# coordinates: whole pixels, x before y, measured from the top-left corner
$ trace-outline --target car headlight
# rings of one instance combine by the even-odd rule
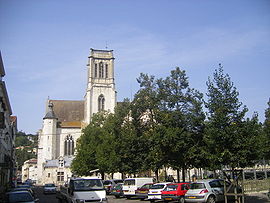
[[[82,199],[76,199],[76,203],[83,203],[86,202]]]

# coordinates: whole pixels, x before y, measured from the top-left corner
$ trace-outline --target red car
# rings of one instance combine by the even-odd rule
[[[138,198],[142,200],[147,199],[148,195],[149,189],[153,184],[154,183],[148,183],[146,184],[145,184],[136,190],[135,189],[135,194],[136,198]]]
[[[166,202],[173,201],[177,201],[181,203],[183,203],[185,202],[184,197],[185,193],[186,193],[190,186],[190,183],[184,182],[182,183],[174,183],[168,184],[166,188],[162,191],[162,195],[161,196],[163,201]]]

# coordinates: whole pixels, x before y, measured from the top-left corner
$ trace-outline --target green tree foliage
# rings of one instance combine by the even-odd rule
[[[267,104],[268,104],[267,110],[266,108],[265,113],[265,120],[263,126],[264,133],[263,144],[263,158],[268,159],[266,160],[270,160],[270,98]]]
[[[269,133],[270,107],[266,111],[266,120],[264,124],[264,134],[262,134],[262,127],[256,114],[250,119],[245,117],[247,109],[238,99],[239,94],[227,74],[223,73],[222,66],[214,72],[213,80],[208,79],[207,84],[208,90],[207,94],[208,100],[205,104],[208,111],[207,122],[203,110],[203,94],[196,90],[189,87],[188,77],[184,71],[177,67],[171,73],[168,77],[157,79],[153,76],[141,73],[137,80],[140,86],[139,91],[135,94],[133,102],[126,99],[117,105],[113,115],[103,112],[95,114],[91,122],[84,130],[77,144],[77,154],[72,163],[72,171],[79,175],[89,175],[92,170],[99,169],[101,173],[111,173],[120,172],[126,174],[137,174],[149,170],[154,171],[158,180],[158,170],[169,166],[183,172],[183,178],[186,169],[195,167],[200,168],[220,169],[224,164],[233,168],[240,166],[244,167],[250,165],[261,156],[269,157],[269,143]]]
[[[100,145],[104,136],[104,131],[102,128],[103,123],[104,125],[105,119],[105,114],[95,114],[92,121],[83,131],[83,132],[82,136],[78,139],[77,144],[77,152],[76,156],[73,161],[71,167],[72,171],[76,173],[78,175],[90,175],[90,171],[94,170],[99,168],[97,160],[97,152]],[[101,168],[101,172],[103,172]]]
[[[144,147],[143,146],[141,141],[140,143],[141,136],[137,136],[138,134],[138,130],[136,130],[134,123],[134,119],[131,118],[131,109],[133,104],[127,99],[125,99],[124,102],[119,103],[115,110],[115,121],[114,128],[116,140],[117,154],[119,158],[119,163],[115,165],[120,173],[136,174],[141,171],[143,161],[145,153],[142,152]]]
[[[199,161],[195,162],[197,155],[193,152],[197,152],[201,144],[203,128],[204,114],[202,110],[202,94],[195,90],[190,88],[189,87],[188,79],[184,71],[177,67],[167,78],[155,80],[155,76],[150,76],[143,74],[137,79],[141,88],[135,96],[133,103],[134,110],[132,116],[135,121],[135,126],[139,129],[137,134],[142,136],[141,145],[145,146],[144,151],[146,154],[144,165],[146,169],[150,169],[156,172],[164,166],[168,166],[169,165],[177,169],[181,168],[184,170],[191,166],[191,160],[198,165]]]
[[[33,158],[37,158],[37,157],[34,153],[30,152],[29,153],[29,149],[17,149],[16,152],[17,166],[20,171],[22,167],[22,166],[26,160],[28,160]]]
[[[34,148],[36,148],[38,144],[38,140],[37,142],[38,137],[37,135],[27,134],[25,132],[19,131],[16,135],[15,143],[15,147],[19,147],[17,148],[15,153],[16,155],[17,165],[20,171],[24,162],[32,158],[37,158],[36,154],[34,154]],[[29,139],[30,138],[32,139]]]
[[[208,110],[208,119],[205,137],[205,140],[208,144],[210,163],[212,163],[212,168],[221,168],[223,164],[234,168],[239,166],[242,167],[249,165],[256,157],[256,143],[253,142],[257,140],[259,131],[258,121],[256,116],[250,120],[245,120],[244,116],[248,110],[238,99],[239,94],[230,78],[228,74],[224,74],[223,69],[220,64],[219,69],[215,70],[213,80],[209,78],[207,83],[208,91],[207,95],[209,101],[205,103]]]
[[[131,116],[133,120],[132,120],[135,127],[136,132],[135,147],[134,151],[137,150],[137,155],[141,160],[142,170],[148,170],[150,169],[154,171],[156,175],[156,179],[158,180],[158,171],[167,161],[162,150],[162,144],[160,139],[162,136],[159,125],[160,125],[159,116],[160,111],[159,107],[160,101],[158,97],[158,89],[157,82],[154,76],[149,76],[146,74],[141,73],[139,78],[137,80],[140,86],[139,90],[136,94],[132,103],[132,112]]]
[[[161,122],[165,129],[163,133],[166,136],[159,140],[167,142],[165,151],[167,155],[166,156],[169,161],[170,166],[176,169],[182,169],[184,180],[185,178],[184,173],[187,168],[192,167],[198,167],[202,165],[201,161],[198,160],[202,153],[204,121],[205,116],[202,109],[203,100],[202,102],[203,95],[198,91],[189,87],[188,77],[186,75],[185,71],[180,70],[177,66],[176,70],[172,70],[170,75],[165,79],[159,79],[158,82],[159,98],[161,102],[162,116]]]

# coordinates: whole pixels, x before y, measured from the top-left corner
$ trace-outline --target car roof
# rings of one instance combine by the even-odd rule
[[[213,181],[218,181],[216,180],[225,181],[222,179],[204,179],[200,180],[197,180],[191,183],[207,183]]]
[[[97,177],[79,177],[75,178],[71,178],[70,180],[97,180],[97,179],[101,180],[101,178]]]
[[[161,183],[156,183],[153,185],[164,184],[169,184],[173,182],[159,182]]]
[[[167,185],[179,185],[186,184],[190,184],[190,182],[181,182],[179,183],[170,183]]]
[[[30,195],[32,194],[28,191],[26,190],[22,190],[20,191],[13,191],[6,193],[9,194],[16,194],[25,193],[29,193]]]

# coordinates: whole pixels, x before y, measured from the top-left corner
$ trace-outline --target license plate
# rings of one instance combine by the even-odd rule
[[[189,199],[195,199],[197,197],[193,196],[188,196]]]
[[[154,194],[159,193],[157,192],[151,192]]]
[[[141,191],[138,193],[147,193],[147,191]]]
[[[165,198],[165,200],[172,200],[172,198]]]

